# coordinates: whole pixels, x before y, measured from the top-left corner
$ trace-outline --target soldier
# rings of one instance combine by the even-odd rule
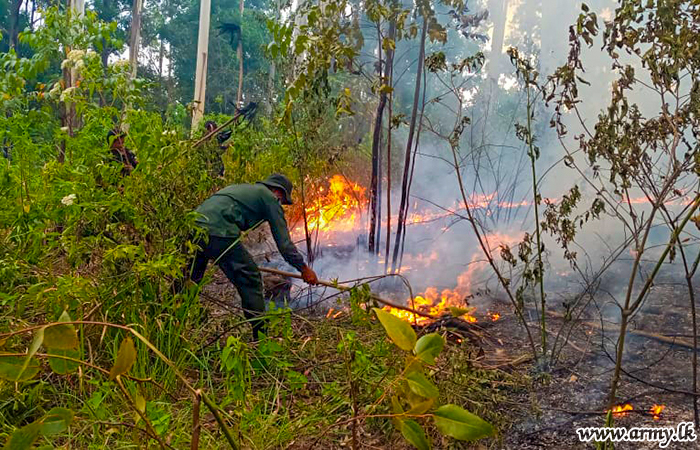
[[[226,144],[226,141],[233,135],[231,130],[226,131],[223,131],[217,134],[218,149],[214,150],[213,155],[207,155],[207,158],[211,167],[211,173],[216,176],[223,177],[224,173],[224,165],[222,159],[223,154],[228,148],[230,144]],[[207,135],[218,128],[216,122],[210,120],[205,123],[205,132]]]
[[[291,194],[293,187],[289,179],[282,174],[272,174],[266,180],[253,184],[234,184],[218,191],[200,205],[196,211],[203,216],[197,219],[198,224],[207,230],[209,238],[207,243],[197,254],[191,270],[190,279],[198,283],[203,277],[209,260],[214,260],[237,289],[241,297],[245,318],[254,319],[264,312],[263,288],[261,274],[252,257],[239,240],[242,232],[250,229],[262,222],[268,222],[278,249],[287,262],[301,272],[303,280],[310,284],[317,284],[318,279],[315,273],[306,263],[292,242],[281,204],[292,205]],[[253,337],[258,340],[258,334],[263,328],[262,320],[252,320]]]
[[[108,131],[107,140],[110,146],[112,157],[112,161],[121,163],[123,165],[122,170],[122,176],[126,176],[130,174],[133,169],[135,169],[138,163],[136,157],[130,150],[125,147],[124,141],[126,134],[116,129]]]

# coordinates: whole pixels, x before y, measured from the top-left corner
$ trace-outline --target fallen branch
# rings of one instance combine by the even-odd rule
[[[384,305],[394,308],[409,312],[418,316],[425,317],[434,320],[439,320],[440,318],[414,309],[409,307],[398,304],[384,299],[374,294],[370,293],[370,298]],[[279,270],[265,267],[259,267],[260,271],[286,277],[302,279],[300,274],[293,273]],[[353,287],[319,279],[317,284],[342,291],[346,292],[352,290]]]
[[[627,330],[627,332],[633,335],[639,336],[658,341],[664,343],[678,346],[692,350],[696,349],[692,342],[687,340],[674,337],[668,337],[660,334],[642,330]],[[606,327],[594,322],[586,322],[582,321],[578,324],[589,326],[605,332],[606,331],[615,332],[619,330],[615,327]],[[559,313],[548,311],[547,314],[553,317],[565,319],[565,316]]]

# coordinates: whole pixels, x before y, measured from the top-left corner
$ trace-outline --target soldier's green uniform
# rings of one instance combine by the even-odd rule
[[[217,192],[198,207],[196,211],[202,215],[196,222],[208,230],[209,242],[197,255],[192,270],[191,279],[196,282],[201,281],[209,259],[214,259],[229,279],[238,289],[246,317],[252,318],[264,311],[264,305],[261,275],[252,257],[240,242],[235,242],[240,236],[242,231],[249,230],[261,222],[268,222],[273,236],[279,250],[285,260],[299,271],[303,271],[306,265],[302,256],[291,241],[285,217],[279,200],[268,187],[275,187],[281,189],[285,195],[284,203],[291,203],[290,195],[291,185],[286,178],[281,182],[280,175],[273,175],[266,180],[253,185],[245,184],[231,185]],[[256,336],[260,326],[254,323],[253,328]],[[289,188],[283,186],[285,182],[289,183]]]

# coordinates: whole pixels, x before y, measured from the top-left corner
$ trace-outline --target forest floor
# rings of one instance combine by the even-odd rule
[[[627,338],[623,367],[624,372],[617,398],[620,405],[630,404],[633,409],[627,413],[614,415],[614,427],[675,427],[682,422],[693,422],[693,397],[682,392],[693,391],[692,378],[692,349],[687,348],[687,344],[692,342],[692,329],[687,286],[671,276],[658,280],[642,310],[632,323]],[[514,427],[505,434],[503,449],[572,448],[579,449],[592,448],[593,444],[580,442],[575,430],[581,427],[599,427],[604,425],[605,416],[600,414],[607,406],[607,397],[614,368],[615,348],[618,327],[614,318],[601,319],[601,313],[593,305],[580,318],[580,325],[575,327],[562,354],[561,359],[547,376],[539,379],[523,401],[532,404],[536,414],[520,415],[518,410],[511,418]],[[490,332],[506,345],[506,352],[517,351],[525,335],[513,316],[507,315]],[[657,442],[620,442],[614,445],[616,449],[649,449],[660,448]],[[667,447],[674,449],[700,449],[699,442],[673,442]],[[548,329],[559,330],[563,323],[562,318],[555,313],[550,319]],[[650,411],[654,405],[664,405],[662,413],[655,417]]]
[[[489,310],[500,314],[499,320],[491,321],[483,311],[477,311],[478,323],[462,329],[432,325],[417,329],[418,334],[435,331],[445,332],[448,339],[446,350],[439,360],[434,375],[441,392],[440,401],[460,404],[495,424],[500,432],[496,438],[468,444],[443,439],[436,433],[429,433],[435,448],[549,449],[570,448],[592,448],[593,444],[579,442],[575,428],[604,425],[607,396],[612,375],[616,329],[615,320],[609,316],[610,307],[602,301],[593,301],[571,332],[555,366],[549,371],[536,370],[532,362],[526,333],[506,301],[483,297],[476,302],[479,307],[488,304]],[[353,405],[348,404],[347,391],[343,384],[353,385],[352,377],[343,372],[343,354],[338,350],[349,332],[363,343],[367,358],[387,358],[370,347],[387,336],[368,332],[354,321],[346,299],[333,298],[329,304],[313,307],[304,304],[292,314],[290,326],[293,357],[287,362],[309,380],[305,387],[288,396],[273,395],[274,376],[252,380],[252,388],[260,390],[259,402],[278,402],[261,408],[279,414],[284,410],[286,430],[282,434],[279,422],[274,426],[282,448],[352,448],[352,428],[347,421],[352,415]],[[642,310],[632,323],[625,356],[624,374],[618,396],[621,404],[632,404],[632,411],[614,416],[615,427],[675,427],[679,422],[693,422],[692,398],[681,391],[692,391],[692,351],[682,345],[693,341],[687,287],[668,274],[657,283]],[[240,313],[240,303],[233,288],[218,269],[200,297],[208,312],[195,339],[215,346],[215,339],[223,346],[228,335],[247,336],[248,327],[231,326],[232,314]],[[360,448],[404,449],[410,447],[387,422],[369,419],[358,421]],[[563,302],[576,294],[572,292],[549,293],[551,308],[548,325],[550,344],[565,324]],[[658,449],[658,443],[621,443],[615,444],[618,449]],[[378,383],[376,371],[396,363],[395,359],[368,369],[366,383]],[[672,443],[668,448],[698,448],[698,443]],[[653,405],[664,405],[663,411],[656,417],[649,412]],[[321,411],[313,417],[303,415],[312,410]],[[540,341],[533,324],[533,339]],[[535,311],[530,311],[532,323],[536,320]],[[371,392],[365,392],[365,401],[371,398]],[[225,397],[225,389],[215,394]]]

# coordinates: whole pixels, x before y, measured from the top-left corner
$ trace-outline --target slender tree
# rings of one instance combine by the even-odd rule
[[[23,0],[14,0],[11,4],[9,22],[9,27],[8,31],[9,37],[9,47],[15,49],[16,49],[18,42],[18,38],[20,22],[20,13]]]
[[[508,8],[508,0],[490,0],[488,9],[493,22],[493,27],[490,63],[488,67],[488,76],[493,81],[497,81],[503,67],[503,48]]]
[[[132,15],[132,19],[129,42],[129,59],[131,70],[131,77],[135,79],[138,66],[138,56],[140,43],[141,23],[143,0],[133,0]]]
[[[237,103],[238,107],[242,107],[242,99],[243,77],[244,70],[243,67],[243,35],[242,37],[243,25],[244,0],[240,0],[239,4],[240,20],[240,32],[238,41],[237,52],[237,56],[239,63],[239,76],[238,80]]]
[[[424,14],[423,28],[422,28],[418,63],[411,118],[405,153],[402,183],[401,198],[400,202],[396,236],[392,260],[392,272],[401,269],[397,265],[400,250],[404,233],[409,199],[409,176],[411,169],[411,153],[418,112],[418,107],[422,75],[425,56],[425,47],[428,24],[428,14]],[[388,250],[387,252],[387,261],[388,259]]]
[[[394,41],[396,33],[396,17],[391,18],[387,38],[386,40],[380,39],[380,47],[386,45],[386,59],[382,65],[381,52],[379,56],[379,66],[381,83],[379,100],[375,117],[372,147],[372,175],[370,187],[370,224],[368,242],[368,247],[370,252],[376,252],[377,228],[379,209],[378,186],[381,181],[380,154],[380,139],[382,131],[383,115],[386,106],[388,93],[391,87],[386,84],[390,68],[393,64],[394,48]]]

